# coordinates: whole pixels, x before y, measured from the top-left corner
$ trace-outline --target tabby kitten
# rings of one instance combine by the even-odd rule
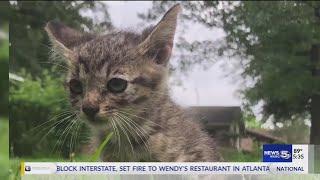
[[[113,130],[114,134],[101,159],[105,161],[160,161],[165,162],[174,161],[178,162],[211,161],[218,161],[219,157],[216,152],[214,143],[197,122],[184,115],[183,110],[170,99],[167,86],[168,64],[172,49],[178,14],[181,10],[180,5],[174,5],[164,16],[158,24],[153,27],[145,29],[141,34],[125,31],[112,32],[105,35],[98,35],[79,32],[58,22],[50,21],[45,28],[52,42],[54,51],[61,54],[67,60],[69,72],[66,83],[70,93],[70,100],[74,109],[79,111],[79,116],[84,117],[86,123],[92,128],[92,141],[83,150],[88,153],[95,150],[109,132]]]

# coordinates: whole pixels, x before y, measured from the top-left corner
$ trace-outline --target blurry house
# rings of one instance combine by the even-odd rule
[[[195,120],[199,120],[203,124],[205,129],[209,132],[209,134],[217,140],[220,146],[229,147],[235,148],[235,149],[249,152],[253,151],[254,141],[259,145],[267,143],[285,143],[285,140],[274,136],[271,133],[264,130],[256,129],[246,129],[244,121],[242,115],[241,108],[238,106],[223,107],[219,106],[193,106],[186,109],[188,115],[192,116]]]
[[[210,106],[194,106],[187,109],[187,113],[195,119],[201,121],[205,128],[210,134],[212,136],[219,142],[219,145],[226,146],[231,146],[239,150],[240,150],[240,140],[241,136],[244,132],[244,122],[243,122],[241,110],[239,106],[230,107]]]
[[[273,135],[273,133],[274,132],[263,129],[252,129],[246,128],[245,132],[243,135],[242,141],[243,140],[251,139],[249,140],[257,142],[258,145],[266,144],[277,143],[286,143],[286,139]],[[244,148],[244,150],[250,151],[249,150],[249,149]]]

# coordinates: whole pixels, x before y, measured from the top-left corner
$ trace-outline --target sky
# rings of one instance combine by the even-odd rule
[[[237,90],[240,89],[240,83],[236,82],[233,77],[227,77],[227,71],[221,67],[223,63],[215,63],[210,68],[205,70],[201,67],[196,67],[191,70],[186,77],[180,77],[182,80],[182,86],[175,86],[171,87],[171,96],[177,103],[183,106],[239,106],[241,102],[237,95]],[[146,13],[149,8],[151,8],[152,2],[148,1],[131,2],[112,1],[114,2],[106,2],[108,6],[108,11],[114,26],[120,29],[134,29],[138,31],[142,29],[141,24],[143,20],[137,17],[137,13]],[[207,28],[199,24],[186,25],[190,28],[184,33],[183,37],[188,41],[199,40],[215,40],[224,36],[224,31],[218,28],[212,29]],[[176,36],[183,29],[179,29],[179,24],[178,24]],[[176,77],[171,77],[170,81],[174,81]]]

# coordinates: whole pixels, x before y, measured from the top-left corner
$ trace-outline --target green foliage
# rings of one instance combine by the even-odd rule
[[[261,160],[262,155],[261,154],[262,150],[261,149],[257,144],[255,144],[254,151],[250,153],[242,152],[238,152],[237,150],[228,148],[223,148],[218,152],[221,152],[222,156],[226,162],[260,162]]]
[[[0,148],[0,179],[5,179],[5,176],[6,178],[8,174],[7,170],[8,172],[9,156],[8,158],[9,152],[9,140],[8,136],[9,132],[9,126],[8,119],[4,119],[0,118],[0,141],[3,148]]]
[[[21,179],[20,172],[20,163],[21,161],[17,159],[10,159],[9,175],[9,179],[8,177],[9,180],[14,180]]]
[[[205,62],[209,62],[214,60],[214,56],[208,56],[208,53],[213,53],[220,56],[228,57],[232,57],[237,65],[241,65],[243,70],[242,75],[244,79],[249,80],[251,86],[245,86],[242,92],[244,96],[244,106],[249,108],[263,101],[263,109],[264,121],[272,116],[277,121],[307,118],[310,108],[310,100],[311,94],[320,94],[320,81],[311,76],[312,65],[310,62],[310,53],[311,45],[320,42],[320,18],[315,16],[315,9],[320,7],[320,1],[283,1],[271,2],[265,1],[259,2],[253,1],[231,2],[210,2],[190,1],[188,2],[182,2],[183,10],[182,21],[196,22],[211,28],[223,28],[226,34],[224,40],[219,43],[204,41],[187,42],[180,38],[177,41],[179,51],[186,53],[197,52],[197,58],[191,59],[201,59]],[[154,20],[162,13],[176,2],[169,1],[153,2],[153,8],[145,15],[140,15],[141,19]],[[203,52],[191,47],[196,43],[198,48],[204,45],[208,50]],[[234,74],[233,70],[237,70],[240,68],[231,70],[230,75]],[[183,60],[190,61],[184,57]]]
[[[9,140],[8,136],[9,132],[8,111],[8,71],[9,49],[9,40],[8,29],[9,25],[7,21],[4,21],[0,20],[0,143],[2,148],[0,148],[0,179],[7,179],[8,174],[9,152]]]
[[[110,27],[111,25],[106,5],[102,2],[84,1],[16,1],[16,3],[12,3],[9,7],[10,11],[3,9],[5,7],[0,7],[0,13],[3,10],[8,13],[2,16],[10,18],[10,33],[11,51],[10,72],[18,71],[22,68],[24,68],[33,75],[40,75],[43,69],[51,66],[44,62],[48,62],[48,57],[50,49],[49,42],[46,32],[44,30],[46,23],[51,20],[58,20],[78,30],[94,30],[97,24],[94,23],[92,18],[84,16],[82,12],[93,12],[102,14],[104,18],[102,22],[98,23],[104,27]]]
[[[10,94],[9,98],[10,110],[10,140],[11,156],[33,155],[37,151],[37,155],[53,153],[52,149],[58,142],[61,147],[62,145],[61,152],[67,158],[70,148],[66,142],[59,140],[59,133],[66,128],[69,122],[63,122],[56,126],[51,126],[59,119],[51,119],[56,115],[63,113],[70,108],[65,91],[63,87],[63,82],[62,78],[52,77],[53,72],[45,70],[42,74],[40,78],[33,79],[30,74],[23,71],[18,75],[25,78],[23,82],[12,81],[9,92]],[[48,133],[44,140],[42,138],[46,133]],[[35,128],[43,123],[46,125]],[[45,123],[51,120],[52,123]],[[44,141],[39,142],[40,138]],[[68,115],[65,116],[58,117],[63,118]],[[52,132],[48,130],[52,128]],[[66,136],[70,136],[68,133]]]
[[[261,128],[262,123],[258,121],[257,120],[254,115],[246,114],[244,114],[244,118],[243,116],[245,123],[245,127],[248,128]]]
[[[0,33],[3,34],[3,37],[0,37],[0,116],[7,116],[8,112],[8,72],[9,52],[9,45],[8,26],[9,26],[8,22],[2,23],[0,21]]]
[[[1,63],[3,61],[7,62],[9,58],[9,43],[8,28],[9,24],[7,23],[3,23],[5,24],[1,24],[1,30],[0,30],[3,35],[4,36],[0,38],[1,39],[0,48],[0,59]]]
[[[55,78],[51,76],[49,71],[46,70],[42,73],[41,78],[37,77],[38,78],[33,79],[30,74],[23,71],[17,75],[24,78],[24,82],[12,82],[12,86],[10,86],[10,95],[9,99],[10,103],[20,102],[30,102],[31,104],[35,104],[35,106],[44,107],[48,107],[46,108],[52,107],[52,110],[60,111],[62,107],[54,105],[58,102],[63,98],[67,98],[64,96],[65,92],[62,85],[64,81],[60,78]]]
[[[280,121],[284,119],[290,119],[295,115],[304,117],[309,110],[310,96],[315,92],[320,92],[320,88],[319,84],[311,75],[311,66],[309,52],[312,44],[320,41],[320,28],[317,20],[314,14],[314,8],[320,5],[319,3],[310,4],[303,2],[243,2],[228,11],[223,12],[223,18],[224,28],[227,33],[228,50],[236,46],[235,55],[243,58],[241,59],[244,69],[243,76],[253,78],[255,85],[244,90],[244,94],[250,105],[255,105],[261,100],[265,103],[263,108],[266,119],[273,114],[276,121]]]
[[[290,121],[288,122],[284,122],[282,127],[276,127],[273,132],[273,135],[277,136],[275,137],[280,137],[286,140],[287,143],[292,144],[307,144],[309,143],[309,139],[310,131],[308,127],[305,123],[304,121]]]
[[[318,174],[320,174],[320,146],[318,145],[314,147],[314,172]]]

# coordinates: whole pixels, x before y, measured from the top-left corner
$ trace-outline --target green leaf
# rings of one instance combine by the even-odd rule
[[[108,134],[104,141],[100,145],[96,151],[91,158],[91,161],[95,162],[98,161],[98,160],[101,155],[102,151],[110,140],[113,135],[113,132],[112,132]]]

